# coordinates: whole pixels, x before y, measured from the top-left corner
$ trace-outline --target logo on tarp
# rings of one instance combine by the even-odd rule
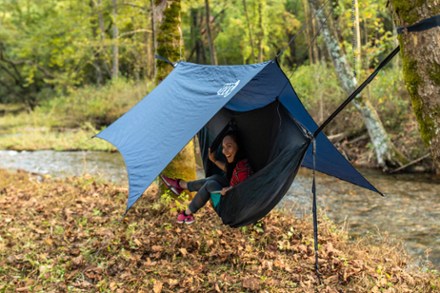
[[[217,92],[217,94],[221,96],[226,97],[231,94],[232,91],[237,87],[240,82],[240,80],[238,80],[234,83],[228,83],[224,84],[222,88],[220,88]]]

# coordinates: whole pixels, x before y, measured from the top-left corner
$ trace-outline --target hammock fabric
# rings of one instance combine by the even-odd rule
[[[263,108],[247,112],[236,112],[225,109],[220,110],[199,133],[199,139],[206,177],[223,172],[208,159],[208,145],[212,150],[215,138],[224,136],[218,133],[219,125],[228,129],[228,121],[234,121],[234,126],[238,131],[242,141],[242,145],[255,174],[245,181],[236,186],[225,196],[220,197],[220,202],[215,209],[225,224],[235,227],[241,226],[256,222],[263,217],[280,201],[291,185],[311,140],[311,135],[293,119],[285,108],[276,101]],[[220,151],[218,157],[224,158]]]

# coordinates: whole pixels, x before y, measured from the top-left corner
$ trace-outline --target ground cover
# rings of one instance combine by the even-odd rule
[[[235,229],[224,226],[211,208],[206,208],[197,215],[197,221],[192,225],[179,225],[174,222],[178,205],[168,196],[160,196],[152,187],[123,220],[127,190],[89,177],[62,179],[53,179],[23,172],[8,172],[0,169],[0,269],[0,292],[90,292],[94,291],[113,292],[440,292],[440,277],[438,272],[409,268],[409,261],[400,246],[385,243],[372,246],[362,242],[349,242],[346,235],[325,218],[320,218],[320,263],[322,283],[318,285],[314,270],[313,236],[310,218],[296,219],[274,210],[258,224]]]

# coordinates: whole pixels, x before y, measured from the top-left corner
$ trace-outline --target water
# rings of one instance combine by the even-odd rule
[[[419,263],[425,265],[427,260],[432,262],[436,269],[440,269],[440,181],[428,175],[385,175],[379,172],[368,170],[361,170],[369,181],[386,195],[385,197],[325,175],[317,174],[317,186],[318,208],[337,224],[344,227],[353,238],[366,235],[372,235],[377,238],[386,237],[403,243],[411,255],[415,256]],[[7,169],[19,169],[38,174],[48,174],[55,177],[74,176],[89,174],[123,185],[127,184],[126,172],[122,158],[119,153],[89,152],[68,152],[40,151],[32,152],[0,151],[0,168]],[[299,173],[292,186],[280,206],[284,209],[299,217],[310,214],[311,208],[311,174],[309,170],[303,169]]]
[[[387,175],[369,170],[363,170],[363,173],[375,187],[385,194],[385,197],[370,191],[324,175],[317,175],[317,187],[318,207],[331,219],[340,226],[344,226],[352,237],[372,235],[377,239],[386,238],[403,243],[409,253],[414,256],[419,264],[426,265],[426,261],[432,262],[436,268],[440,269],[440,181],[430,175],[418,174]],[[298,216],[310,213],[312,200],[311,187],[311,171],[302,169],[284,200],[283,205]]]
[[[85,151],[75,152],[60,152],[48,150],[46,151],[6,151],[0,150],[0,168],[6,169],[23,170],[28,172],[54,176],[55,177],[79,176],[87,174],[106,179],[115,183],[121,184],[127,184],[127,175],[122,157],[119,153],[97,152],[89,152]]]

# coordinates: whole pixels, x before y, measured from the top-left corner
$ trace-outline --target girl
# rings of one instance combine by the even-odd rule
[[[213,162],[217,167],[224,171],[224,175],[215,175],[202,179],[188,182],[181,179],[173,179],[160,175],[165,184],[173,192],[178,195],[185,189],[192,191],[197,191],[197,193],[185,211],[178,214],[177,221],[179,223],[192,224],[195,220],[193,214],[195,213],[209,201],[211,192],[221,190],[220,192],[223,196],[234,186],[245,180],[252,175],[253,172],[249,163],[245,157],[239,141],[238,133],[235,131],[230,131],[224,137],[222,143],[222,152],[226,159],[226,163],[215,159],[215,155],[209,148],[209,160]]]

